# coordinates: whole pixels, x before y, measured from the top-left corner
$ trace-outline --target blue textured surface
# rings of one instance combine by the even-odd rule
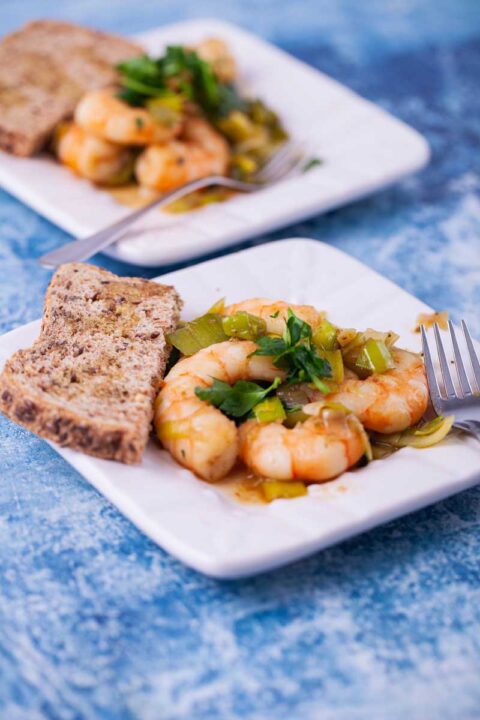
[[[480,491],[474,489],[288,568],[247,582],[215,582],[189,571],[150,543],[42,441],[5,421],[0,421],[0,716],[2,720],[79,719],[146,720],[215,719],[390,720],[468,720],[480,717]],[[57,7],[64,17],[124,32],[138,31],[164,22],[200,15],[218,16],[240,22],[322,69],[415,126],[430,139],[434,161],[424,173],[370,199],[272,235],[276,238],[300,235],[320,238],[358,257],[432,305],[467,318],[476,334],[480,335],[480,177],[480,6],[477,0],[377,0],[366,3],[349,0],[278,2],[263,0],[156,2],[67,0]],[[34,257],[63,243],[66,234],[0,191],[0,331],[6,331],[38,316],[49,274],[37,266]],[[2,3],[0,31],[10,30],[31,17],[57,14],[53,3],[39,0]],[[100,258],[98,263],[124,274],[135,269]]]

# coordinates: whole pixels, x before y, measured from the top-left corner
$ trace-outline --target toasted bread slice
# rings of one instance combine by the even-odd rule
[[[44,144],[58,123],[72,114],[77,103],[85,91],[115,84],[119,80],[114,66],[121,61],[144,52],[141,47],[123,38],[64,22],[42,20],[29,23],[18,31],[6,36],[0,43],[0,148],[17,155],[28,156],[38,151]]]
[[[0,410],[8,417],[44,438],[97,457],[134,463],[140,460],[148,439],[153,413],[153,403],[165,370],[169,352],[165,335],[176,327],[182,302],[174,288],[138,278],[121,278],[93,265],[73,263],[64,265],[55,273],[47,292],[40,336],[31,348],[17,351],[7,362],[0,378]]]

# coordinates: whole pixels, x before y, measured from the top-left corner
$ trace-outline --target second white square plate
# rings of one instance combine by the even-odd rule
[[[193,44],[212,35],[225,39],[239,63],[240,85],[246,96],[260,97],[276,110],[293,138],[305,143],[309,156],[322,158],[321,166],[251,195],[238,195],[226,202],[182,215],[153,211],[106,253],[113,257],[142,266],[155,266],[179,261],[227,246],[246,238],[261,234],[342,205],[378,190],[419,169],[429,160],[429,149],[425,139],[417,132],[378,107],[327,76],[257,37],[231,24],[215,20],[193,20],[155,29],[135,38],[151,53],[159,55],[168,44]],[[46,155],[24,159],[0,154],[0,183],[26,203],[76,237],[86,236],[125,216],[131,210],[121,206],[106,192],[75,176]]]
[[[231,578],[250,575],[288,563],[399,516],[418,509],[475,484],[480,475],[480,444],[471,437],[454,435],[438,446],[425,450],[404,449],[390,457],[344,475],[332,482],[310,486],[307,496],[293,500],[278,500],[268,505],[245,505],[233,500],[213,485],[208,485],[180,466],[152,441],[148,447],[141,465],[134,467],[97,459],[54,446],[56,450],[138,527],[163,548],[198,571],[219,578]],[[419,336],[411,333],[418,313],[428,311],[428,307],[367,267],[339,251],[319,242],[304,240],[291,240],[268,244],[208,262],[158,278],[160,282],[173,283],[185,301],[184,317],[188,319],[201,314],[219,297],[226,296],[228,302],[236,302],[249,297],[263,296],[295,303],[307,303],[326,310],[333,322],[345,327],[392,329],[400,334],[399,346],[419,350]],[[39,332],[39,322],[34,322],[0,337],[0,369],[7,357],[18,348],[30,345]]]

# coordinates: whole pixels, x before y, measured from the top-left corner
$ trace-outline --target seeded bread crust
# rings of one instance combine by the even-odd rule
[[[169,352],[165,335],[176,328],[182,303],[174,288],[137,278],[121,278],[98,267],[79,263],[65,264],[55,273],[47,291],[40,335],[32,347],[18,351],[8,360],[0,377],[0,409],[6,416],[44,438],[94,456],[129,463],[139,462],[148,440],[153,414],[153,403],[163,377]]]
[[[76,105],[85,91],[118,83],[118,75],[114,67],[118,62],[144,53],[141,47],[123,38],[65,22],[40,20],[29,23],[19,30],[4,37],[0,44],[0,149],[21,156],[31,156],[43,146],[59,122],[72,115]]]

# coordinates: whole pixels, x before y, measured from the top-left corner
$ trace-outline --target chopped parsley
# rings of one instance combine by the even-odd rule
[[[325,393],[329,392],[329,388],[320,378],[332,378],[331,366],[328,361],[320,357],[316,348],[312,341],[312,329],[310,325],[299,318],[289,308],[285,330],[282,337],[273,337],[267,336],[261,337],[256,341],[258,348],[253,354],[272,357],[272,361],[275,366],[287,372],[287,383],[306,382],[313,383],[317,389]]]
[[[323,161],[318,158],[314,157],[310,159],[309,159],[302,168],[302,172],[305,173],[314,168],[323,164]]]
[[[322,392],[329,393],[329,388],[320,378],[332,378],[331,364],[319,355],[312,341],[312,329],[310,325],[299,318],[289,309],[283,336],[262,336],[256,340],[257,348],[251,355],[270,356],[274,365],[286,373],[286,382],[290,384],[302,382],[311,382]],[[245,419],[259,403],[276,390],[282,381],[277,377],[272,384],[266,387],[254,382],[241,380],[232,385],[214,378],[211,387],[195,387],[195,393],[198,398],[218,408],[228,416],[238,421]]]
[[[208,116],[217,118],[227,115],[232,109],[244,109],[245,103],[239,96],[233,86],[220,82],[214,73],[210,64],[200,58],[196,52],[181,46],[169,46],[162,57],[154,58],[147,55],[131,58],[116,66],[120,74],[121,88],[117,96],[133,106],[143,106],[150,100],[157,98],[177,98],[183,102],[193,101],[199,105]]]
[[[281,378],[276,378],[270,386],[265,388],[255,382],[241,380],[232,385],[214,378],[212,385],[206,388],[196,387],[195,393],[198,398],[209,403],[217,407],[230,417],[236,419],[242,418],[249,414],[254,407],[265,398],[270,393],[277,388],[281,382]]]

